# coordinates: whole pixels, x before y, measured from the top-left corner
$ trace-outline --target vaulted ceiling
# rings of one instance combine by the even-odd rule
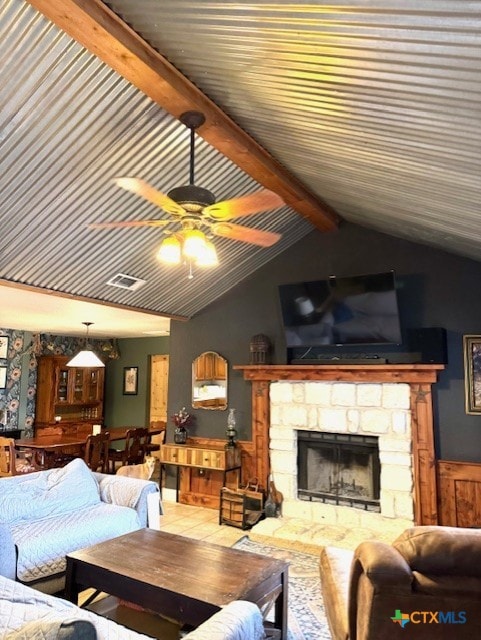
[[[4,224],[0,242],[0,280],[112,306],[119,315],[125,306],[149,316],[190,317],[312,230],[331,233],[342,219],[479,260],[481,256],[480,205],[481,1],[385,0],[325,4],[165,0],[115,0],[106,4],[96,0],[7,0],[0,8],[0,70],[0,215]],[[165,192],[188,181],[189,132],[178,118],[190,108],[201,111],[207,118],[196,139],[196,183],[214,192],[218,200],[234,199],[265,187],[277,193],[285,204],[274,209],[234,220],[237,224],[282,235],[271,247],[261,247],[220,235],[214,236],[221,266],[208,270],[197,269],[190,280],[184,267],[165,267],[154,258],[166,227],[91,229],[89,223],[170,218],[166,212],[149,202],[116,186],[115,177],[139,177]],[[135,291],[109,286],[106,281],[120,273],[146,281]]]

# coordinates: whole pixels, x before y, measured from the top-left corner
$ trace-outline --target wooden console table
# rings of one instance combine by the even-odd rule
[[[180,483],[179,468],[193,469],[198,469],[202,471],[213,471],[222,473],[222,486],[226,486],[228,473],[235,472],[237,485],[241,483],[241,450],[237,447],[202,446],[194,445],[163,444],[160,452],[161,474],[162,477],[164,465],[170,465],[175,466],[177,471],[176,488],[177,501],[179,501],[179,493]]]

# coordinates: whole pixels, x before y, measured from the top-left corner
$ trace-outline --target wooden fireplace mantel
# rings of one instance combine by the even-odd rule
[[[256,453],[254,475],[266,483],[270,472],[269,441],[270,411],[269,386],[271,382],[288,381],[319,381],[365,383],[404,383],[410,385],[410,397],[414,488],[415,524],[434,525],[438,523],[433,414],[431,386],[437,381],[438,373],[444,369],[444,365],[430,364],[346,364],[336,363],[327,365],[235,365],[233,369],[243,371],[244,379],[252,382],[252,439]]]
[[[357,382],[371,383],[375,382],[414,383],[433,383],[437,381],[437,372],[444,369],[444,365],[434,364],[341,364],[337,362],[329,365],[235,365],[233,369],[244,371],[244,379],[255,381],[291,381],[299,380]]]

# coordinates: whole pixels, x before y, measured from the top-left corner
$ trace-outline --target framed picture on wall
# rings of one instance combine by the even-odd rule
[[[6,388],[7,376],[7,367],[5,366],[0,366],[0,389],[4,389]]]
[[[463,335],[463,342],[464,361],[465,375],[465,406],[467,414],[477,414],[481,413],[481,335]]]
[[[123,379],[123,395],[137,395],[138,391],[138,367],[124,367],[123,372],[124,372]]]
[[[4,335],[0,335],[0,359],[6,359],[8,354],[9,338],[9,337]]]

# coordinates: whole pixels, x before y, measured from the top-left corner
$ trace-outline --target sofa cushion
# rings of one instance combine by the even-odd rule
[[[4,640],[97,640],[97,635],[95,627],[90,621],[77,619],[63,619],[65,620],[45,621],[31,621],[19,629],[8,634]]]
[[[434,575],[445,575],[474,576],[479,577],[479,568],[481,564],[481,530],[454,527],[438,526],[417,526],[406,530],[394,541],[393,545],[406,560],[412,570],[423,574]]]
[[[85,509],[59,515],[54,518],[46,518],[34,521],[17,523],[11,527],[12,537],[17,549],[17,578],[25,583],[55,575],[66,570],[66,554],[141,528],[141,524],[136,511],[128,507],[100,503]]]
[[[23,477],[17,476],[2,479],[0,487],[0,523],[9,524],[56,516],[62,514],[83,509],[100,503],[100,495],[97,481],[82,459],[75,459],[63,468],[52,469],[46,472],[30,474]]]

